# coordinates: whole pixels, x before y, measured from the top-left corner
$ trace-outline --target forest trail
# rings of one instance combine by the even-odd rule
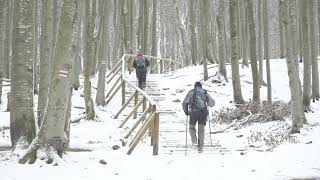
[[[168,80],[175,81],[179,81],[179,75],[175,75],[174,73],[166,74],[148,74],[146,86],[146,92],[157,104],[157,111],[160,112],[159,146],[159,155],[163,154],[172,155],[184,155],[187,148],[187,154],[198,154],[197,148],[191,147],[190,135],[188,130],[187,138],[188,144],[186,149],[186,117],[182,111],[181,106],[183,98],[179,98],[180,96],[183,97],[186,93],[185,89],[176,89],[168,84]],[[218,140],[214,139],[214,135],[210,136],[210,132],[209,125],[208,122],[205,131],[205,145],[203,150],[203,154],[219,154],[223,155],[225,154],[232,153],[227,148],[222,146]],[[130,129],[132,123],[127,123],[121,130],[121,134],[126,134]],[[137,81],[135,77],[135,73],[133,73],[128,77],[133,84],[137,84]],[[127,85],[126,89],[127,99],[132,94],[133,88],[128,87]],[[150,144],[150,137],[146,137],[142,140],[144,145]],[[139,151],[139,146],[142,146],[141,141],[138,146],[134,151]],[[142,113],[142,109],[138,111],[138,116]],[[134,107],[133,101],[129,106]],[[126,113],[122,116],[125,117]],[[130,142],[130,136],[129,139]]]

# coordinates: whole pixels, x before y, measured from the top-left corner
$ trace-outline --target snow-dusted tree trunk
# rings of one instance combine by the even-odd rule
[[[315,7],[316,3],[313,3],[315,2],[311,0],[310,3],[309,13],[310,19],[310,33],[311,39],[310,37],[311,49],[311,53],[312,71],[312,97],[313,101],[318,100],[319,100],[320,96],[319,91],[319,80],[318,61],[318,57],[317,59],[318,53],[318,43],[316,43],[317,38],[316,37],[316,28],[315,30],[316,22],[316,14]]]
[[[47,106],[48,93],[50,82],[50,74],[51,66],[53,54],[53,48],[54,50],[53,43],[54,38],[53,35],[53,1],[49,0],[42,0],[42,19],[41,28],[40,51],[40,81],[39,85],[38,108],[38,125],[40,126],[42,122],[46,106]]]
[[[301,5],[302,26],[303,30],[302,32],[303,44],[303,62],[304,66],[303,75],[303,98],[304,110],[309,112],[310,108],[311,88],[311,68],[310,45],[310,30],[309,32],[310,27],[310,23],[308,15],[308,10],[310,9],[309,4],[310,6],[310,1],[304,1]]]
[[[242,54],[243,62],[242,60],[243,65],[249,66],[248,65],[248,56],[247,58],[248,46],[247,42],[248,40],[248,35],[247,30],[248,25],[247,20],[248,22],[247,13],[246,2],[244,1],[239,1],[240,10],[241,18],[242,20],[240,21],[241,27],[241,37],[242,43]]]
[[[189,20],[190,18],[190,28],[191,36],[190,34],[191,50],[191,56],[192,64],[195,65],[197,64],[197,35],[195,31],[195,26],[196,22],[195,21],[194,4],[194,0],[188,0]]]
[[[109,14],[110,10],[109,7],[109,3],[107,0],[104,4],[102,18],[103,23],[102,24],[102,31],[104,32],[101,37],[102,37],[102,49],[104,49],[104,53],[103,54],[101,58],[102,58],[100,62],[101,62],[98,69],[99,71],[98,82],[97,89],[96,102],[97,106],[101,105],[105,105],[105,84],[106,66],[106,62],[108,59],[107,54],[105,51],[107,51],[108,41],[107,34],[109,27],[108,28],[109,20]]]
[[[33,70],[34,76],[33,74],[34,82],[33,84],[34,88],[34,94],[38,94],[39,89],[38,84],[39,86],[39,70],[38,66],[40,61],[40,50],[39,52],[40,44],[40,11],[41,9],[40,0],[35,0],[34,3],[34,42],[34,51],[33,66]]]
[[[236,27],[238,15],[238,10],[237,6],[238,0],[229,0],[229,8],[230,28],[231,48],[231,58],[232,78],[234,104],[243,104],[244,102],[242,95],[240,82],[239,67],[239,40],[239,34],[237,26]]]
[[[266,65],[267,81],[267,99],[270,104],[272,103],[272,97],[271,80],[270,64],[269,55],[269,33],[268,16],[268,5],[267,0],[263,0],[263,25],[264,47],[264,57],[266,61]],[[259,74],[263,75],[263,73],[261,73]],[[263,79],[262,80],[263,82]]]
[[[253,1],[251,0],[246,0],[247,7],[248,13],[248,20],[250,36],[249,35],[250,43],[250,58],[252,75],[253,85],[253,96],[252,101],[255,102],[259,102],[260,100],[260,96],[259,77],[257,65],[256,48],[256,35],[254,18],[253,7]]]
[[[285,3],[284,1],[286,0],[279,0],[279,13],[278,11],[279,17],[279,29],[280,33],[279,31],[280,38],[279,36],[280,40],[280,58],[284,58],[285,56],[285,32],[286,34],[285,30],[285,26],[287,25],[283,24],[284,21],[286,8],[285,7]]]
[[[187,40],[187,34],[185,24],[185,19],[186,17],[179,13],[179,9],[178,4],[175,0],[174,3],[175,9],[175,13],[178,23],[177,27],[178,26],[180,33],[180,34],[182,45],[183,53],[182,51],[183,57],[183,59],[184,65],[189,66],[190,64],[190,52]]]
[[[2,79],[4,74],[4,70],[3,65],[5,60],[4,59],[4,49],[5,29],[6,28],[5,23],[5,0],[0,0],[0,103],[1,105],[2,89]]]
[[[94,104],[91,95],[91,82],[90,80],[92,67],[93,65],[94,51],[93,46],[94,48],[94,25],[95,17],[93,13],[93,8],[95,8],[94,3],[95,0],[87,0],[89,1],[85,1],[85,16],[84,35],[85,39],[84,52],[84,93],[85,104],[86,114],[86,119],[91,120],[95,119],[95,113]]]
[[[157,36],[156,32],[157,24],[157,0],[153,0],[152,6],[153,8],[152,13],[151,30],[151,55],[156,57],[157,55]],[[150,62],[150,66],[152,67],[158,62],[154,60]],[[151,69],[151,73],[157,72],[158,69]]]
[[[5,0],[4,10],[5,24],[5,29],[4,34],[5,32],[4,41],[4,51],[3,58],[4,56],[3,63],[3,77],[8,78],[10,78],[10,63],[12,58],[10,57],[13,57],[9,54],[12,53],[12,34],[13,16],[12,14],[13,10],[13,1],[9,1]]]
[[[10,125],[10,131],[12,146],[15,147],[20,143],[23,145],[29,144],[35,136],[35,123],[33,111],[33,74],[32,69],[33,63],[33,48],[34,44],[33,40],[34,36],[34,5],[32,0],[14,0],[14,9],[13,40],[13,53],[12,51],[13,58],[11,64],[11,98]]]
[[[226,60],[225,62],[226,57],[225,54],[225,50],[224,33],[224,8],[225,10],[224,4],[224,0],[219,0],[218,13],[217,21],[218,29],[219,48],[218,52],[219,56],[218,55],[219,61],[219,71],[224,78],[227,79],[226,64]]]
[[[32,164],[37,158],[37,149],[44,149],[46,153],[44,157],[39,157],[46,159],[46,163],[51,163],[54,159],[56,153],[61,157],[63,152],[65,152],[69,142],[67,129],[69,125],[70,111],[70,103],[72,91],[71,82],[72,84],[72,63],[75,53],[75,44],[77,37],[78,29],[75,28],[79,21],[79,17],[77,9],[78,7],[78,1],[74,0],[63,0],[61,11],[61,17],[59,21],[58,32],[57,36],[56,47],[54,51],[53,60],[51,79],[49,91],[48,103],[42,125],[37,136],[29,147],[26,154],[19,160],[20,163],[24,163],[28,161]]]
[[[4,72],[4,70],[3,65],[5,60],[4,59],[4,50],[5,42],[4,44],[5,34],[5,27],[6,29],[5,22],[5,0],[0,0],[0,103],[1,105],[2,89],[2,80]]]
[[[287,1],[289,4],[289,18],[288,16],[285,18],[287,22],[286,25],[287,23],[288,30],[286,34],[287,38],[286,37],[287,43],[287,65],[291,95],[291,114],[292,122],[291,133],[296,133],[300,132],[300,128],[302,128],[303,124],[303,119],[304,113],[303,115],[302,97],[302,93],[299,75],[298,65],[296,62],[297,54],[298,53],[294,51],[295,44],[297,43],[296,38],[297,33],[296,32],[296,1]]]
[[[208,80],[208,74],[207,63],[209,54],[207,45],[208,45],[207,41],[208,33],[208,18],[209,20],[208,7],[209,3],[208,0],[202,0],[204,1],[199,1],[200,9],[201,9],[200,12],[201,19],[200,17],[201,29],[201,36],[202,40],[201,41],[202,55],[201,60],[202,58],[203,68],[203,79],[204,81]]]
[[[149,20],[149,11],[148,0],[143,0],[143,25],[142,42],[142,48],[141,48],[144,53],[147,54],[148,54],[149,50],[148,52],[148,34],[149,26],[148,28]]]
[[[258,32],[258,42],[257,40],[258,46],[258,52],[259,70],[259,81],[260,85],[266,85],[263,79],[263,54],[262,50],[263,46],[262,47],[263,43],[262,36],[263,38],[263,32],[268,31],[267,29],[262,30],[263,28],[262,21],[263,23],[262,14],[262,10],[261,12],[262,7],[261,4],[262,6],[261,0],[258,0],[257,14]],[[268,26],[267,27],[268,29]]]

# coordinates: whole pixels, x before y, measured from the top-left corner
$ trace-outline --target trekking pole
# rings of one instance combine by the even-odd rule
[[[211,123],[210,122],[211,120],[209,118],[209,133],[211,146],[213,146],[212,143],[211,130]]]
[[[186,127],[185,140],[186,140],[185,145],[186,143],[185,150],[185,156],[187,156],[187,136],[188,128],[187,130],[188,126],[188,115],[186,115]]]

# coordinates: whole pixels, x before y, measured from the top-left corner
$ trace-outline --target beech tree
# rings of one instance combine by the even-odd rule
[[[35,123],[33,109],[33,69],[34,33],[34,4],[32,0],[14,0],[14,6],[13,29],[12,57],[11,68],[11,82],[10,127],[11,143],[14,148],[21,145],[25,149],[32,141],[35,136]]]
[[[37,153],[38,149],[43,149],[45,153],[44,157],[38,157],[45,159],[47,163],[52,163],[55,159],[56,154],[62,157],[63,153],[67,150],[69,141],[69,130],[72,87],[72,63],[75,53],[76,42],[78,31],[77,25],[79,20],[78,7],[78,1],[74,0],[63,0],[61,11],[61,15],[58,27],[56,46],[54,51],[52,71],[49,91],[48,104],[44,116],[42,124],[36,138],[35,138],[25,154],[18,162],[23,163],[27,162],[32,163],[38,158]]]

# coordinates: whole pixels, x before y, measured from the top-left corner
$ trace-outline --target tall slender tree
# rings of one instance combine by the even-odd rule
[[[157,36],[156,32],[157,24],[157,0],[153,0],[152,7],[152,14],[151,29],[151,55],[153,56],[157,56]],[[157,62],[154,60],[150,62],[151,66],[152,68]],[[156,69],[151,69],[151,73],[153,73],[158,70]]]
[[[310,1],[306,1],[302,3],[301,4],[302,28],[303,27],[304,28],[302,32],[303,44],[303,94],[303,98],[304,110],[306,111],[310,111],[310,107],[311,89],[311,71],[312,67],[311,66],[310,47],[310,23],[308,15]]]
[[[191,36],[190,34],[191,50],[191,60],[193,65],[196,65],[197,63],[197,35],[195,29],[195,24],[196,24],[195,20],[194,5],[194,1],[192,0],[188,0],[189,19],[190,21],[190,30]]]
[[[106,66],[107,60],[109,60],[107,56],[107,52],[103,51],[104,52],[101,58],[101,62],[98,68],[99,68],[99,73],[97,89],[96,102],[97,106],[106,104],[105,103],[105,84]],[[102,29],[104,33],[102,33],[102,48],[105,49],[109,49],[107,48],[108,42],[107,33],[105,32],[108,32],[109,24],[109,3],[107,0],[104,4],[104,10],[102,16],[103,25],[102,23]]]
[[[85,1],[85,25],[84,30],[85,34],[84,57],[84,94],[86,113],[86,119],[91,120],[95,119],[95,113],[94,104],[91,95],[91,81],[90,81],[92,66],[93,65],[94,51],[93,46],[94,48],[94,37],[93,39],[94,33],[94,27],[95,15],[93,9],[94,7],[95,9],[95,4],[96,0],[87,0],[89,1]]]
[[[41,27],[40,50],[40,80],[39,85],[38,108],[38,125],[40,126],[42,122],[46,106],[47,106],[47,101],[48,93],[50,82],[50,75],[51,67],[52,60],[53,56],[53,41],[55,40],[53,36],[53,1],[43,0],[42,1],[42,18]]]
[[[253,85],[253,99],[252,97],[253,102],[259,102],[260,100],[260,94],[259,81],[259,77],[257,65],[256,48],[256,35],[254,18],[253,7],[253,1],[251,0],[246,0],[246,2],[248,13],[248,20],[250,36],[249,35],[250,43],[250,58],[252,75]]]
[[[3,70],[4,72],[3,62],[5,61],[4,58],[4,50],[5,42],[4,44],[5,34],[5,27],[6,29],[5,22],[5,11],[4,13],[5,7],[5,0],[0,0],[0,103],[1,105],[2,89],[3,73],[4,75]]]
[[[263,21],[264,27],[263,25],[264,47],[264,59],[266,60],[266,64],[267,82],[267,99],[270,104],[272,103],[272,97],[271,80],[270,64],[269,55],[269,33],[268,16],[268,2],[267,0],[263,0]],[[262,73],[261,73],[259,74],[264,74]],[[263,77],[262,80],[263,82]]]
[[[21,145],[25,148],[32,141],[35,136],[35,123],[33,111],[33,73],[32,69],[33,63],[34,39],[34,4],[32,0],[14,0],[14,11],[15,13],[13,21],[13,44],[12,51],[13,58],[11,64],[11,89],[10,128],[11,142],[13,147]]]
[[[318,57],[317,59],[318,53],[318,43],[316,43],[316,31],[315,27],[316,23],[316,18],[315,5],[314,1],[311,0],[310,3],[309,15],[310,17],[310,33],[311,39],[310,37],[311,51],[311,55],[312,73],[312,97],[313,101],[318,100],[319,100],[320,96],[319,91],[319,80],[318,61]]]
[[[243,104],[244,102],[242,95],[240,82],[239,67],[239,47],[238,49],[239,43],[239,35],[238,30],[236,25],[238,14],[238,10],[237,6],[238,0],[229,0],[229,8],[230,14],[229,12],[230,24],[230,28],[231,48],[231,59],[232,77],[233,93],[234,103],[237,104]]]
[[[72,88],[71,84],[72,82],[72,63],[75,53],[76,42],[78,31],[77,25],[79,20],[78,7],[78,0],[63,0],[61,11],[61,16],[58,27],[58,31],[56,45],[53,58],[51,81],[49,91],[48,103],[42,125],[37,136],[29,147],[26,153],[19,161],[21,164],[26,162],[33,163],[37,158],[37,153],[38,149],[42,149],[45,153],[45,159],[47,163],[51,163],[54,161],[56,152],[61,157],[67,149],[69,141],[68,132],[70,115]]]
[[[225,52],[224,32],[224,11],[225,7],[224,6],[224,0],[219,0],[218,13],[217,20],[218,30],[219,48],[218,55],[219,53],[218,59],[219,57],[219,71],[223,77],[227,80],[226,61],[225,62],[226,57]]]
[[[288,1],[285,5],[289,2],[289,16],[286,16],[285,19],[287,21],[286,26],[287,24],[288,30],[286,35],[287,45],[287,59],[286,57],[287,62],[287,66],[289,79],[289,83],[291,94],[291,110],[292,126],[290,132],[292,133],[296,133],[300,132],[300,127],[302,129],[304,116],[302,100],[302,93],[300,80],[299,75],[298,64],[296,60],[297,56],[297,49],[294,48],[296,43],[297,43],[296,38],[297,33],[296,30],[297,27],[296,22],[296,2],[294,1]]]

